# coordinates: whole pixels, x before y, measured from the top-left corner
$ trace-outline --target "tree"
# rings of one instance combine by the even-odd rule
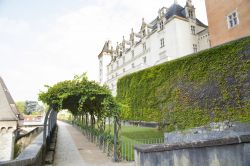
[[[32,113],[37,111],[38,102],[36,101],[25,101],[25,110],[26,114],[31,115],[29,114],[33,114]]]
[[[18,101],[17,103],[16,101],[16,106],[19,112],[23,114],[26,114],[25,109],[25,102],[23,101]]]

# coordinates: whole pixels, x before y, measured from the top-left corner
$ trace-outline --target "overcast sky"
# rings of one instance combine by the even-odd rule
[[[72,79],[75,74],[81,74],[86,71],[90,80],[98,80],[98,56],[106,40],[110,40],[114,43],[122,41],[122,36],[128,37],[132,27],[138,32],[143,16],[147,22],[152,21],[157,15],[158,9],[164,6],[169,7],[175,0],[0,0],[0,75],[4,80],[15,101],[28,100],[37,100],[37,95],[43,88],[45,84],[52,85],[55,83],[68,79]],[[207,25],[206,9],[204,0],[193,0],[196,10],[196,16]],[[178,0],[178,3],[184,7],[186,0]]]

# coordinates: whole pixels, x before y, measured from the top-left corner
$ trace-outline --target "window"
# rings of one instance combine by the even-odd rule
[[[116,78],[118,75],[118,73],[116,73]]]
[[[124,73],[126,71],[124,67],[123,70]]]
[[[135,66],[133,62],[131,66],[132,66],[133,69]]]
[[[123,65],[125,62],[125,56],[123,56]]]
[[[146,48],[146,43],[143,43],[143,51],[147,51],[146,50],[147,46]]]
[[[189,10],[188,13],[189,13],[189,17],[192,18],[193,18],[193,11]]]
[[[131,51],[131,55],[133,59],[134,57],[134,51]]]
[[[239,24],[239,22],[238,15],[236,11],[233,12],[227,16],[228,28],[232,28]]]
[[[143,63],[146,64],[146,57],[143,57]]]
[[[195,34],[195,26],[191,26],[191,32],[194,36]]]
[[[165,46],[165,42],[163,37],[161,40],[160,38],[160,46],[161,44],[160,48],[163,48]]]
[[[193,52],[196,53],[197,53],[197,45],[195,44],[193,44]]]
[[[160,21],[159,26],[161,31],[164,27],[163,21]]]

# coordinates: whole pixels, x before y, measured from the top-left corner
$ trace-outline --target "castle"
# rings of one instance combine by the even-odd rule
[[[143,18],[139,32],[136,32],[132,29],[128,39],[123,38],[122,42],[117,44],[115,48],[112,45],[111,41],[106,41],[101,52],[98,56],[99,60],[99,82],[102,84],[107,84],[112,91],[112,95],[116,96],[116,85],[119,78],[125,75],[168,61],[193,53],[210,48],[210,43],[208,30],[208,26],[205,25],[196,17],[195,8],[191,0],[187,0],[184,7],[180,6],[176,0],[169,8],[163,7],[158,11],[158,15],[154,20],[147,24]]]

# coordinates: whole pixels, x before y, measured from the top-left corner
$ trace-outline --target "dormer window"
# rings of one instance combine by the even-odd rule
[[[189,15],[190,18],[194,18],[193,12],[194,11],[190,10],[188,11]]]

